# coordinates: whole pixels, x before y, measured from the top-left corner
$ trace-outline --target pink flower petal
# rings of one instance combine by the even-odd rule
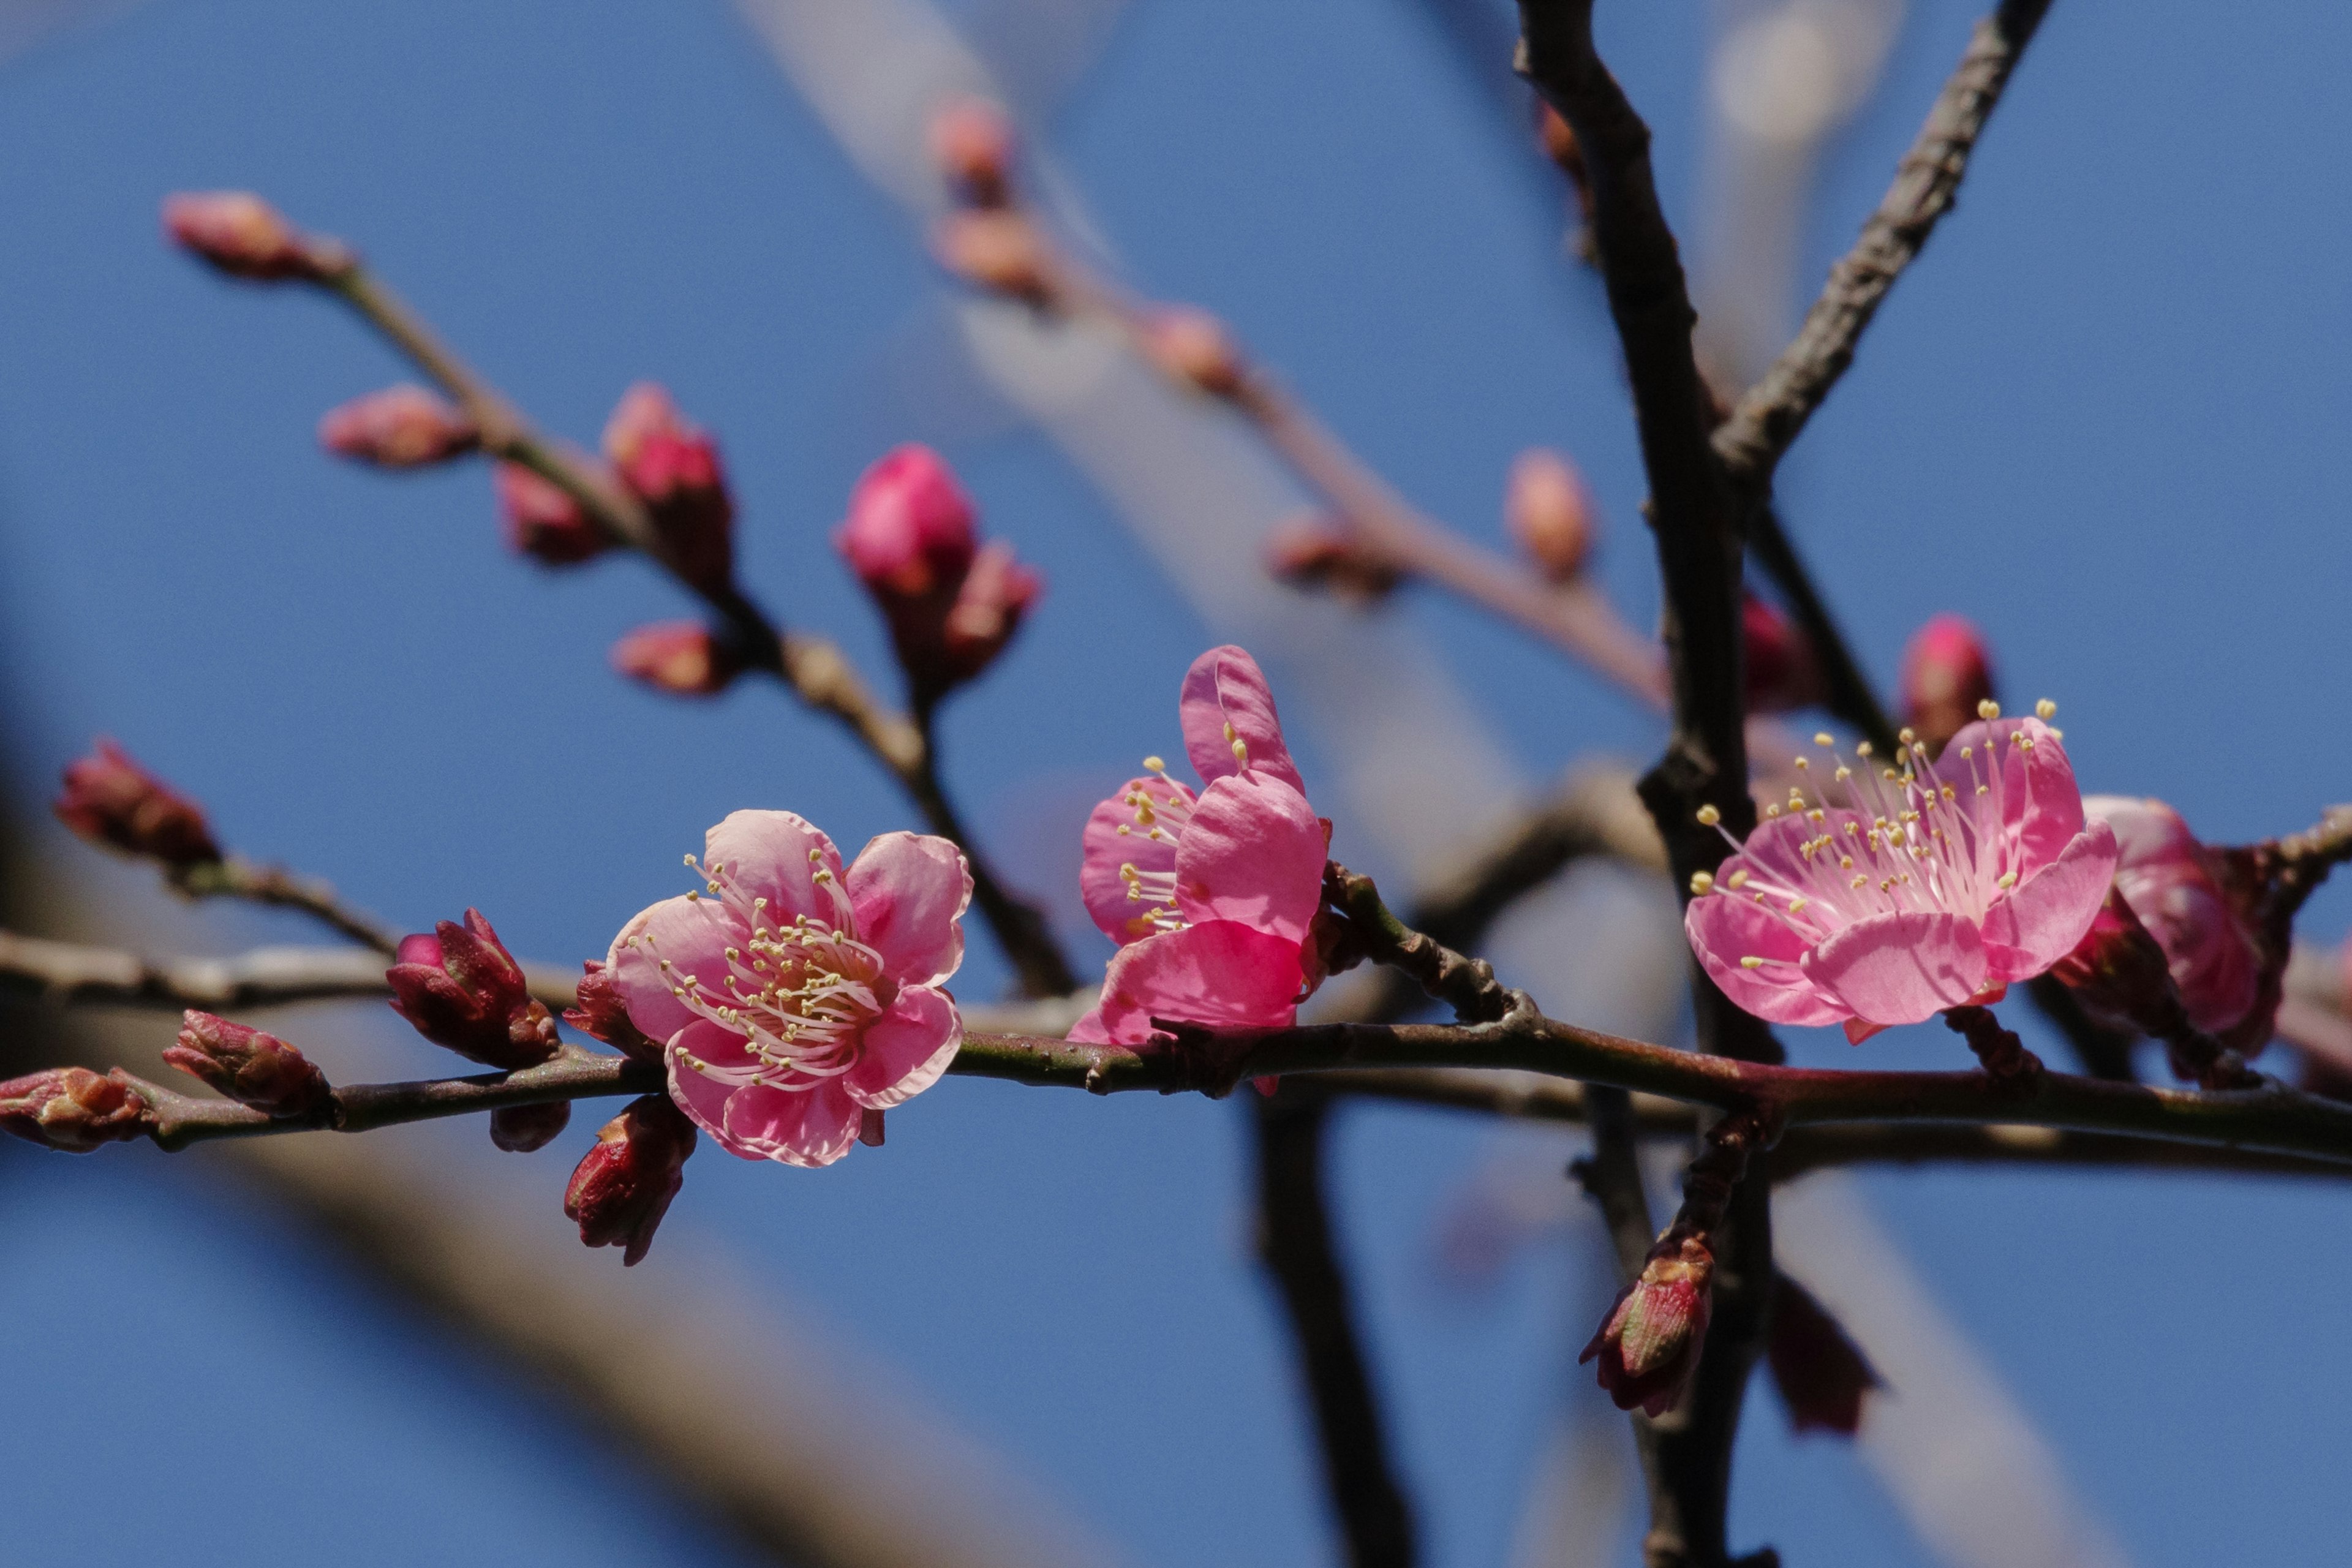
[[[1225,1028],[1275,1028],[1292,1024],[1302,980],[1298,943],[1231,921],[1211,921],[1156,936],[1119,950],[1108,965],[1101,1001],[1087,1036],[1070,1036],[1106,1043],[1143,1044],[1155,1037],[1150,1020],[1156,1016]]]
[[[1176,859],[1178,910],[1190,923],[1231,920],[1300,944],[1321,900],[1324,869],[1328,857],[1328,833],[1302,792],[1255,767],[1247,773],[1218,780],[1205,790],[1179,842]]]
[[[1738,893],[1720,891],[1691,900],[1685,913],[1686,934],[1706,972],[1736,1005],[1767,1021],[1794,1026],[1822,1026],[1850,1017],[1852,1010],[1819,990],[1801,966],[1810,946],[1805,937],[1770,911]],[[1743,966],[1740,960],[1752,955],[1768,961],[1753,969]]]
[[[2118,854],[2115,834],[2105,822],[2096,822],[2076,836],[2058,858],[2024,879],[1987,910],[1982,928],[1990,975],[2003,983],[2025,980],[2044,972],[2073,950],[2090,930],[2114,880]]]
[[[865,1113],[836,1079],[828,1079],[804,1089],[789,1089],[756,1084],[739,1090],[729,1101],[723,1128],[713,1135],[731,1152],[751,1158],[765,1158],[799,1167],[823,1167],[840,1160],[857,1141]]]
[[[919,986],[903,991],[890,1010],[867,1026],[861,1037],[858,1061],[841,1080],[848,1096],[862,1106],[881,1110],[898,1105],[940,1080],[955,1057],[962,1038],[962,1025],[953,1000],[941,991]]]
[[[679,983],[659,966],[666,959],[678,973],[694,976],[721,988],[731,969],[724,950],[739,942],[741,932],[717,901],[679,896],[651,906],[635,916],[617,933],[608,957],[608,969],[629,1013],[630,1021],[651,1039],[666,1043],[700,1017],[672,994]]]
[[[1848,1018],[1843,1025],[1843,1032],[1850,1045],[1858,1046],[1885,1028],[1885,1025],[1870,1023],[1859,1018]]]
[[[2030,718],[1973,722],[1953,737],[1936,763],[1939,775],[1958,786],[1958,805],[1984,834],[1995,834],[2014,847],[2010,866],[2024,876],[2055,860],[2085,826],[2083,802],[2071,764],[2056,734],[2041,719]],[[1979,783],[1991,786],[1984,795],[1973,793]],[[2022,737],[2031,746],[2018,743],[2011,736]]]
[[[726,1105],[758,1064],[746,1048],[742,1037],[716,1024],[698,1019],[679,1033],[666,1053],[670,1097],[698,1125],[723,1142]],[[697,1063],[716,1070],[714,1075],[698,1069]]]
[[[836,904],[814,884],[814,873],[820,868],[829,871],[837,884],[844,871],[839,852],[828,837],[793,812],[777,810],[740,810],[731,814],[707,833],[704,868],[715,878],[721,867],[749,899],[768,898],[768,923],[787,926],[800,914],[829,924],[836,919]]]
[[[856,936],[881,954],[884,974],[904,986],[927,986],[947,979],[960,967],[965,943],[960,920],[969,905],[973,883],[962,853],[947,838],[895,831],[872,838],[846,873],[845,883],[856,921]]]
[[[1244,749],[1248,768],[1264,770],[1303,793],[1304,784],[1285,744],[1273,697],[1261,669],[1247,651],[1230,644],[1208,650],[1190,668],[1180,692],[1180,715],[1188,754],[1204,784],[1235,773],[1245,765],[1233,748],[1237,742]]]
[[[1870,916],[1846,928],[1815,948],[1802,966],[1814,984],[1862,1020],[1883,1025],[1915,1023],[1972,999],[1987,979],[1987,958],[1976,925],[1953,915],[1914,912]]]
[[[1179,831],[1189,817],[1195,796],[1186,786],[1160,775],[1146,775],[1128,781],[1117,794],[1098,804],[1089,816],[1082,837],[1081,893],[1090,916],[1104,933],[1121,944],[1141,940],[1159,929],[1149,913],[1152,902],[1138,890],[1133,893],[1120,868],[1130,865],[1142,874],[1173,873]]]

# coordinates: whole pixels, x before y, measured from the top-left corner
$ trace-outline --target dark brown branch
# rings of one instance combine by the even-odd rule
[[[58,1003],[232,1012],[320,1000],[381,998],[391,994],[381,953],[345,948],[264,948],[225,958],[177,957],[148,960],[125,951],[42,939],[0,931],[0,989]],[[576,978],[551,965],[524,963],[532,995],[558,1012],[576,1002]]]
[[[220,860],[196,863],[170,869],[166,875],[173,889],[189,898],[232,897],[265,905],[299,910],[382,955],[394,955],[401,934],[341,900],[331,884],[320,879],[302,877],[282,867],[257,864],[232,856]]]
[[[1778,507],[1768,502],[1750,514],[1748,542],[1749,552],[1779,587],[1791,619],[1809,645],[1822,681],[1822,707],[1864,735],[1885,756],[1900,754],[1896,731],[1838,623],[1784,529]]]
[[[1512,994],[1498,983],[1487,961],[1469,958],[1405,924],[1385,907],[1372,880],[1332,861],[1326,868],[1325,896],[1328,902],[1346,916],[1354,940],[1365,958],[1407,975],[1430,996],[1444,1002],[1465,1023],[1499,1021],[1512,1007]]]

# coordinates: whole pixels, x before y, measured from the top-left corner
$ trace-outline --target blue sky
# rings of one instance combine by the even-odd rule
[[[389,479],[329,463],[310,433],[324,408],[404,373],[323,300],[225,284],[165,251],[154,211],[171,189],[242,184],[349,238],[551,428],[587,440],[630,381],[656,376],[726,445],[754,590],[887,674],[880,632],[825,541],[855,475],[909,434],[945,439],[989,521],[1049,575],[1049,597],[1011,656],[946,721],[951,783],[1010,856],[1172,735],[1176,679],[1211,636],[1075,473],[1034,433],[908,405],[891,384],[929,321],[936,281],[901,216],[851,170],[726,6],[171,0],[0,68],[0,615],[35,782],[105,731],[204,797],[231,843],[320,871],[408,927],[480,904],[520,951],[583,956],[678,879],[678,856],[735,806],[791,805],[850,844],[908,821],[884,781],[826,726],[751,688],[701,708],[620,686],[603,650],[632,625],[683,613],[677,594],[631,562],[553,577],[502,553],[480,468]],[[2058,697],[2086,786],[2165,796],[2218,839],[2296,828],[2344,791],[2352,738],[2330,719],[2348,561],[2337,471],[2352,394],[2347,15],[2337,6],[2058,5],[1942,229],[1782,474],[1786,514],[1879,679],[1927,614],[1960,608],[1987,627],[2012,692]],[[1108,237],[1146,289],[1209,303],[1419,504],[1489,539],[1509,458],[1539,441],[1576,454],[1611,520],[1601,570],[1637,622],[1655,612],[1633,437],[1598,291],[1559,258],[1557,209],[1417,10],[1393,0],[1143,3],[1049,130]],[[1297,1563],[1321,1550],[1319,1507],[1269,1306],[1246,1261],[1237,1110],[952,1083],[893,1120],[890,1147],[814,1176],[703,1155],[672,1219],[909,1380],[1141,1564]],[[0,1148],[0,1314],[41,1354],[18,1372],[0,1456],[22,1496],[128,1492],[109,1551],[196,1563],[305,1563],[356,1513],[383,1522],[339,1562],[735,1561],[656,1495],[614,1489],[599,1450],[204,1178],[205,1154],[55,1159]],[[1865,1189],[2139,1564],[2337,1561],[2343,1197],[2278,1183],[1932,1173],[1870,1177]],[[1437,1563],[1500,1561],[1594,1289],[1580,1254],[1530,1257],[1475,1300],[1431,1279],[1431,1227],[1498,1138],[1468,1120],[1384,1109],[1351,1114],[1339,1142],[1342,1212]],[[1395,610],[1435,640],[1531,776],[1596,748],[1647,755],[1655,729],[1574,669],[1454,606],[1414,595]],[[1801,1562],[1927,1560],[1849,1454],[1786,1431],[1761,1393],[1740,1455],[1736,1533]],[[1879,98],[1824,168],[1804,274],[1817,278],[1876,197],[1975,13],[1921,0]],[[1654,124],[1669,208],[1693,197],[1704,8],[1603,3],[1603,47]],[[290,1376],[236,1378],[223,1336],[260,1321],[289,1336]],[[11,1554],[57,1562],[86,1529],[58,1507],[18,1511]],[[554,1152],[484,1169],[543,1192],[547,1224],[591,1117]],[[269,1480],[227,1488],[195,1453],[266,1454]],[[1925,1030],[1870,1048],[1948,1064],[1949,1037]],[[232,918],[205,928],[220,946],[299,929]],[[1004,971],[977,946],[962,989],[992,995]],[[172,1367],[205,1397],[154,1398],[150,1363]],[[2339,891],[2306,917],[2328,939],[2352,921]],[[1005,1325],[1046,1322],[1050,1353]],[[383,1052],[420,1049],[368,1020]]]

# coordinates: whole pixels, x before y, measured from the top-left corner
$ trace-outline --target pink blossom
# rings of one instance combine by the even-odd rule
[[[782,810],[736,811],[707,834],[703,891],[665,900],[639,913],[614,937],[606,968],[635,1026],[667,1048],[671,1097],[700,1126],[736,1155],[814,1167],[838,1161],[861,1136],[878,1142],[881,1114],[938,1081],[961,1045],[962,1025],[952,997],[940,986],[960,966],[971,879],[961,853],[947,839],[897,831],[874,838],[845,872],[834,842],[800,816]]]
[[[978,546],[973,509],[947,464],[929,447],[910,443],[893,449],[868,468],[852,491],[846,517],[835,534],[835,543],[862,582],[886,604],[952,593],[972,565]]]
[[[353,399],[331,410],[320,419],[318,434],[323,447],[343,457],[388,468],[417,468],[437,464],[478,447],[481,434],[476,423],[445,399],[417,385],[403,384]]]
[[[1797,761],[1817,785],[1811,797],[1798,789],[1712,875],[1696,878],[1685,929],[1703,966],[1733,1001],[1761,1018],[1790,1025],[1841,1024],[1856,1043],[1887,1026],[1922,1021],[1947,1007],[1996,998],[2007,984],[2045,973],[2082,940],[2105,898],[2119,857],[2114,831],[2086,816],[2059,733],[2040,718],[1989,718],[1961,729],[1937,763],[1907,731],[1901,771],[1874,764],[1864,745],[1859,767]]]
[[[2120,853],[2114,888],[2160,947],[2191,1022],[2201,1031],[2219,1034],[2232,1028],[2255,1006],[2263,958],[2253,937],[2238,916],[2215,871],[2210,854],[2176,811],[2161,801],[2095,795],[2084,802],[2087,815],[2113,829]]]
[[[295,280],[327,281],[351,272],[357,260],[340,241],[302,234],[257,195],[243,191],[181,192],[167,198],[162,210],[165,233],[174,242],[228,275],[258,281]]]
[[[1138,1045],[1152,1040],[1154,1016],[1224,1027],[1286,1027],[1311,981],[1309,928],[1320,907],[1329,826],[1314,814],[1282,735],[1274,702],[1260,668],[1244,649],[1227,645],[1209,651],[1193,663],[1181,689],[1180,716],[1187,751],[1205,786],[1198,793],[1167,775],[1159,759],[1094,810],[1085,831],[1081,887],[1089,913],[1122,950],[1110,961],[1100,1002],[1070,1033],[1071,1039]]]
[[[604,452],[621,483],[644,502],[675,570],[688,584],[709,593],[723,590],[732,582],[734,507],[716,444],[708,435],[687,422],[666,390],[657,384],[644,381],[629,388],[609,418],[603,437]]]

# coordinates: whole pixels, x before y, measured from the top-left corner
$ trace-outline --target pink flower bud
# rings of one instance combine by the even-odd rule
[[[146,1134],[150,1110],[132,1079],[120,1068],[102,1075],[79,1067],[49,1069],[0,1083],[0,1130],[60,1152],[89,1152],[106,1143],[131,1140]]]
[[[893,449],[867,469],[851,493],[846,518],[835,533],[835,546],[870,593],[888,610],[893,603],[929,599],[956,592],[972,565],[978,547],[973,508],[947,464],[930,448],[911,443]]]
[[[745,669],[745,663],[726,640],[714,637],[700,622],[662,622],[636,628],[617,641],[611,651],[611,664],[620,673],[662,691],[682,696],[711,696],[724,690]]]
[[[552,567],[573,564],[596,557],[611,547],[611,542],[572,495],[532,470],[512,463],[499,463],[494,480],[509,547]]]
[[[530,1105],[505,1107],[493,1111],[490,1118],[490,1137],[495,1146],[506,1152],[532,1153],[553,1141],[567,1128],[571,1115],[571,1105],[560,1100]]]
[[[1783,1275],[1776,1281],[1767,1350],[1768,1363],[1795,1431],[1823,1430],[1852,1437],[1858,1432],[1865,1394],[1883,1385],[1876,1373],[1835,1318],[1801,1285]]]
[[[547,1008],[530,996],[523,972],[478,910],[467,909],[464,925],[442,921],[432,934],[413,934],[403,940],[386,978],[394,994],[390,1005],[429,1040],[491,1068],[512,1070],[546,1061],[561,1046],[554,1020]]]
[[[1142,352],[1164,374],[1209,396],[1235,398],[1245,389],[1246,371],[1237,348],[1224,325],[1213,315],[1190,307],[1158,310],[1143,327]]]
[[[1017,562],[1010,546],[1000,540],[981,549],[941,626],[937,678],[944,688],[964,683],[984,672],[1013,637],[1029,609],[1043,594],[1043,581],[1035,571]]]
[[[79,837],[177,868],[215,863],[223,858],[201,807],[142,768],[110,739],[99,738],[91,753],[69,764],[64,772],[62,792],[53,804],[54,815]]]
[[[1978,629],[1963,616],[1947,613],[1933,617],[1913,636],[1905,651],[1900,676],[1901,704],[1906,722],[1935,752],[1962,727],[1978,720],[1979,703],[1994,699],[1994,681],[1985,645]]]
[[[2255,1009],[2262,992],[2264,963],[2260,938],[2230,895],[2220,854],[2199,842],[2177,812],[2161,801],[2094,795],[2083,802],[2087,817],[2112,827],[2121,852],[2107,904],[2087,935],[2054,973],[2074,988],[2088,1011],[2111,1026],[2157,1032],[2168,1007],[2168,983],[2198,1030],[2219,1035],[2237,1030]],[[2267,1018],[2246,1043],[2230,1042],[2246,1049],[2268,1037]]]
[[[1750,594],[1743,602],[1743,628],[1746,645],[1747,704],[1750,712],[1781,712],[1813,705],[1822,700],[1822,679],[1811,643],[1780,610]]]
[[[681,578],[700,590],[715,592],[728,587],[733,579],[733,505],[716,446],[707,435],[685,422],[665,388],[647,381],[632,386],[615,407],[604,434],[604,447],[622,483],[645,503]]]
[[[1598,536],[1596,507],[1578,470],[1566,457],[1549,448],[1534,447],[1522,452],[1512,466],[1507,489],[1505,517],[1507,531],[1523,553],[1554,584],[1564,584],[1579,579],[1587,568]]]
[[[387,468],[431,467],[478,447],[480,435],[474,422],[448,402],[420,386],[403,384],[362,396],[331,410],[320,421],[318,433],[322,446],[339,455]]]
[[[932,116],[929,128],[929,151],[935,165],[950,184],[962,202],[976,208],[1002,207],[1008,198],[1010,171],[1016,142],[1010,121],[996,104],[975,97],[950,100]]]
[[[247,192],[178,193],[166,199],[163,210],[163,226],[170,239],[227,274],[254,280],[329,281],[353,269],[357,258],[340,240],[301,234],[261,197]]]
[[[579,1224],[583,1242],[589,1247],[625,1247],[624,1266],[633,1266],[644,1258],[670,1204],[682,1185],[682,1168],[697,1142],[695,1125],[663,1094],[641,1097],[599,1131],[597,1143],[576,1167],[565,1194],[565,1214]]]
[[[1266,570],[1278,580],[1297,587],[1332,590],[1363,604],[1383,599],[1399,586],[1402,575],[1388,559],[1365,545],[1357,531],[1339,521],[1310,512],[1282,520],[1268,534],[1265,548]]]
[[[629,1017],[626,1003],[604,961],[593,960],[583,962],[583,976],[577,988],[577,1004],[562,1015],[563,1022],[638,1060],[657,1061],[664,1056],[661,1045],[644,1035]]]
[[[202,1011],[186,1011],[175,1044],[163,1051],[163,1061],[200,1079],[224,1096],[274,1117],[290,1119],[323,1117],[331,1106],[331,1089],[322,1072],[299,1048],[269,1034]]]
[[[1598,1382],[1620,1410],[1640,1407],[1654,1418],[1675,1405],[1698,1363],[1711,1309],[1712,1256],[1702,1237],[1668,1237],[1653,1252],[1640,1278],[1621,1297],[1602,1327],[1580,1355],[1580,1363],[1597,1361]]]
[[[1031,221],[1017,213],[1001,210],[976,210],[953,213],[940,222],[933,230],[935,256],[946,269],[979,288],[1036,304],[1045,303],[1052,289],[1051,259],[1045,245]]]

